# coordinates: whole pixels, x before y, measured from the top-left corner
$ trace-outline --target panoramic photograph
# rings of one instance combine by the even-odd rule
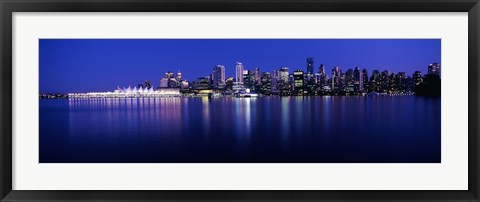
[[[39,163],[441,163],[441,39],[39,39]]]

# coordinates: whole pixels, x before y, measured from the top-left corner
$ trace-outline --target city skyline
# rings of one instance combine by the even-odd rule
[[[428,64],[440,62],[440,39],[357,39],[314,39],[304,40],[292,39],[284,40],[262,39],[199,39],[153,40],[80,40],[74,39],[70,40],[41,39],[40,44],[40,92],[78,92],[111,90],[117,86],[134,86],[148,79],[153,87],[158,87],[165,73],[170,71],[176,76],[179,69],[183,79],[194,82],[197,78],[211,75],[226,78],[230,77],[237,78],[238,62],[242,63],[242,69],[252,71],[259,67],[260,72],[271,72],[285,67],[289,67],[289,73],[293,74],[295,70],[302,70],[305,74],[312,70],[314,74],[318,72],[319,66],[323,64],[327,75],[331,75],[331,70],[337,66],[341,68],[343,72],[358,67],[362,70],[366,69],[370,75],[375,70],[383,71],[388,70],[393,73],[406,72],[406,76],[412,76],[415,71],[420,71],[427,75]],[[247,52],[239,55],[246,60],[233,60],[227,63],[225,58],[217,51],[200,52],[204,59],[199,61],[191,60],[193,50],[186,51],[184,60],[177,61],[178,64],[202,64],[211,63],[207,65],[201,65],[197,68],[178,68],[176,72],[175,67],[160,66],[176,61],[176,57],[181,56],[176,49],[172,51],[175,57],[156,62],[152,59],[156,52],[152,50],[158,43],[163,44],[173,43],[178,45],[182,48],[189,47],[205,47],[209,50],[223,50],[227,47],[237,47],[239,52],[250,50],[265,50],[277,47],[284,47],[288,50],[273,52],[260,52],[257,56]],[[329,54],[337,53],[341,48],[350,47],[358,47],[369,44],[361,50],[344,50],[345,54],[340,54],[333,58],[341,61],[335,63],[326,53],[322,56],[306,53],[319,48],[334,49]],[[369,64],[380,64],[376,67],[365,66],[366,55],[376,59]],[[218,53],[218,62],[210,61],[215,59],[206,55]],[[406,63],[416,63],[407,67],[398,67]],[[251,45],[250,46],[238,45],[240,41]],[[399,65],[382,65],[390,59],[391,64]],[[356,56],[342,58],[338,56],[355,55]],[[216,47],[206,46],[209,41],[212,46],[218,45]],[[256,65],[249,61],[255,61],[261,65]],[[119,64],[120,60],[128,64]],[[266,43],[273,46],[264,47]],[[218,70],[216,75],[214,75],[214,69]],[[168,55],[164,50],[159,52]],[[416,64],[419,60],[424,64]],[[391,50],[385,54],[385,49]],[[133,49],[127,51],[128,46]],[[301,50],[299,54],[293,54]],[[137,62],[134,66],[131,62]],[[324,44],[319,47],[318,43]]]

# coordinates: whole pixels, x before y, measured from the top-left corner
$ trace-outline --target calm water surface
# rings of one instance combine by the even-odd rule
[[[88,162],[119,163],[189,163],[193,162],[216,163],[352,163],[412,162],[439,163],[441,158],[441,103],[439,99],[410,96],[368,96],[364,97],[279,97],[253,98],[212,98],[110,99],[56,100],[40,100],[40,163],[84,163]]]

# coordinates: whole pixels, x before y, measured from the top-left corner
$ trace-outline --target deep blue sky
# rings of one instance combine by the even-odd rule
[[[157,87],[165,72],[170,71],[176,73],[180,70],[184,78],[191,81],[199,77],[210,75],[215,64],[226,65],[226,76],[235,76],[235,63],[238,61],[244,63],[246,69],[252,69],[258,66],[262,72],[275,70],[283,66],[289,67],[291,72],[297,69],[306,70],[306,58],[311,56],[315,58],[314,71],[317,72],[319,64],[324,64],[329,75],[333,66],[340,66],[344,72],[349,68],[359,67],[368,69],[369,76],[374,69],[383,70],[389,70],[394,73],[403,71],[410,75],[417,70],[426,73],[428,64],[435,62],[441,63],[441,39],[435,39],[40,39],[40,93],[57,92],[71,92],[112,91],[118,86],[136,85],[150,79],[153,86]]]

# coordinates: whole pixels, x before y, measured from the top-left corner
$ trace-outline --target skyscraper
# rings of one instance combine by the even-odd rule
[[[280,80],[282,80],[287,83],[288,83],[289,72],[289,68],[287,67],[281,67],[280,70]]]
[[[242,63],[238,62],[236,64],[236,82],[239,84],[243,84],[243,79],[244,65]]]
[[[260,83],[260,70],[257,66],[257,68],[255,68],[255,83],[258,83],[256,84]]]
[[[297,95],[303,95],[304,85],[304,72],[301,70],[296,70],[293,75],[294,85],[294,94]]]
[[[340,67],[337,66],[332,69],[332,79],[331,77],[332,83],[331,89],[332,91],[336,91],[340,90],[341,78],[341,71]]]
[[[364,68],[362,71],[362,75],[363,89],[364,91],[368,91],[369,87],[368,73],[367,69]]]
[[[399,72],[396,76],[395,81],[396,91],[401,92],[406,92],[407,90],[407,83],[406,78],[407,80],[406,73],[404,72]]]
[[[216,89],[223,88],[225,85],[225,67],[222,65],[215,65],[213,69],[213,87]]]
[[[321,75],[325,75],[325,68],[323,64],[322,63],[319,67],[318,73]]]
[[[348,92],[353,93],[355,89],[354,84],[354,71],[350,68],[346,71],[345,76],[345,86],[344,91]]]
[[[380,77],[381,83],[381,87],[380,92],[385,93],[383,92],[387,92],[390,88],[389,89],[390,85],[390,74],[391,74],[389,70],[384,70],[383,72],[382,70]]]
[[[363,91],[364,87],[363,83],[363,72],[358,68],[360,67],[356,67],[354,70],[354,87],[356,92],[359,92]]]
[[[261,76],[261,86],[260,91],[261,93],[266,95],[270,95],[272,88],[272,77],[270,73],[268,72],[263,72]]]
[[[308,57],[307,60],[307,74],[312,75],[313,75],[314,62],[314,58],[312,57]]]
[[[248,70],[244,70],[243,77],[244,86],[249,89],[255,91],[255,72],[253,71]]]
[[[370,78],[370,84],[369,82],[370,91],[375,92],[380,92],[381,87],[381,83],[380,74],[379,70],[373,70],[372,74]]]

